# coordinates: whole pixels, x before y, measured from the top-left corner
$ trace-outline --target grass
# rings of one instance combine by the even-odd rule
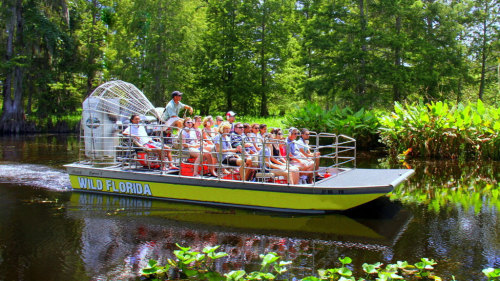
[[[266,124],[268,128],[268,130],[273,127],[285,129],[286,127],[284,123],[285,117],[281,116],[264,117],[244,116],[236,116],[236,122],[239,122],[253,124],[251,123]]]

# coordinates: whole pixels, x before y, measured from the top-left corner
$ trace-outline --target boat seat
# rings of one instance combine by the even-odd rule
[[[274,173],[270,173],[260,172],[255,174],[255,178],[260,182],[267,182],[272,181],[273,183],[275,179],[275,175]]]
[[[136,168],[159,169],[161,168],[161,164],[156,153],[152,152],[152,150],[148,148],[140,146],[134,139],[124,135],[119,134],[119,145],[115,146],[116,154],[116,161],[121,163],[122,167],[127,166]]]

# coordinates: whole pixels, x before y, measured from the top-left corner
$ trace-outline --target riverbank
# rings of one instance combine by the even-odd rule
[[[401,159],[418,157],[444,159],[463,159],[476,158],[500,160],[500,108],[485,105],[479,100],[473,103],[459,104],[444,102],[419,103],[407,104],[395,103],[393,111],[381,110],[362,110],[355,111],[349,107],[341,108],[336,106],[327,110],[316,104],[310,103],[290,111],[287,115],[266,117],[237,116],[237,122],[267,124],[268,128],[278,127],[283,128],[295,127],[300,128],[307,128],[312,131],[342,134],[354,137],[357,141],[357,148],[361,151],[381,151]],[[26,134],[41,133],[80,133],[80,112],[71,115],[38,119],[32,117],[28,118],[25,123],[17,132]]]

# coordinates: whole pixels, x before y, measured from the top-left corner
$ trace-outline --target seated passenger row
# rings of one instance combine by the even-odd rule
[[[229,173],[226,168],[222,168],[220,164],[227,166],[239,167],[240,178],[248,181],[254,178],[256,173],[271,173],[277,176],[282,176],[291,184],[298,184],[300,176],[307,177],[308,182],[312,182],[312,177],[317,175],[320,156],[319,152],[312,152],[308,144],[310,133],[307,129],[299,130],[295,128],[290,128],[286,140],[283,136],[283,131],[278,128],[272,128],[268,134],[266,124],[243,124],[239,122],[224,122],[221,116],[217,116],[216,123],[211,115],[202,119],[200,115],[193,118],[178,119],[169,126],[162,135],[163,141],[154,141],[139,124],[140,118],[134,114],[129,121],[133,124],[122,133],[134,138],[136,145],[148,148],[158,154],[158,159],[169,163],[167,170],[178,169],[172,160],[172,151],[181,150],[183,156],[193,158],[194,170],[193,176],[199,176],[199,166],[201,162],[206,163],[209,169],[209,175],[215,177]],[[217,174],[216,169],[221,167]]]

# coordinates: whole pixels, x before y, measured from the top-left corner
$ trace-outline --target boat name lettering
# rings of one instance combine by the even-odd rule
[[[78,177],[78,182],[81,189],[91,190],[106,191],[117,193],[133,194],[138,195],[143,195],[152,196],[152,193],[149,184],[144,184],[126,181],[118,181],[107,179],[108,180],[85,178],[87,177]]]

